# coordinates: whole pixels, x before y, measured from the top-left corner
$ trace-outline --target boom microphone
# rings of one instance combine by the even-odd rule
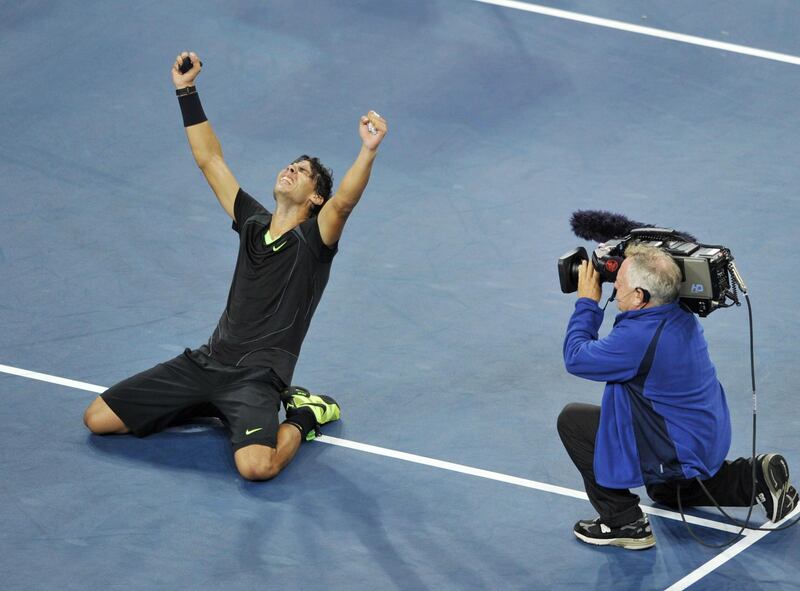
[[[606,242],[609,240],[623,237],[629,234],[633,229],[655,227],[653,224],[638,222],[629,219],[623,215],[601,210],[578,210],[573,213],[570,220],[571,227],[575,235],[584,239],[600,243]],[[698,241],[695,237],[684,232],[676,232],[687,241],[692,242]]]

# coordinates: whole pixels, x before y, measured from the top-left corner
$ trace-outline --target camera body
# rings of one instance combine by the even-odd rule
[[[672,256],[683,274],[679,294],[680,303],[703,318],[718,308],[739,304],[736,286],[738,282],[736,276],[731,281],[731,273],[736,273],[731,252],[723,246],[703,244],[687,241],[685,236],[671,229],[646,227],[634,229],[625,237],[609,240],[599,245],[592,254],[591,263],[598,273],[602,282],[614,282],[623,260],[625,249],[630,242],[637,242],[662,249]],[[571,293],[577,291],[578,269],[582,261],[590,259],[584,247],[578,247],[558,258],[558,272],[562,293]]]

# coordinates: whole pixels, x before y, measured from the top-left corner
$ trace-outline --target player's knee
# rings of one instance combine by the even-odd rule
[[[111,432],[107,427],[107,422],[103,420],[102,414],[88,409],[87,409],[84,414],[83,420],[86,427],[94,434],[105,434]]]
[[[111,410],[102,398],[98,397],[89,406],[85,411],[83,417],[83,421],[85,425],[92,433],[99,434],[118,433],[127,431],[127,429],[120,419]]]
[[[238,472],[244,478],[251,481],[260,481],[269,480],[275,477],[279,473],[280,469],[277,463],[266,448],[263,452],[248,450],[244,453],[237,453],[235,461]],[[238,450],[242,452],[245,450]]]
[[[84,425],[92,432],[96,434],[100,434],[102,427],[102,421],[99,415],[100,415],[94,407],[94,405],[90,405],[85,411],[83,417]]]
[[[237,468],[241,476],[246,479],[252,481],[263,481],[273,479],[278,473],[278,468],[268,461],[248,461],[250,462],[237,463]]]

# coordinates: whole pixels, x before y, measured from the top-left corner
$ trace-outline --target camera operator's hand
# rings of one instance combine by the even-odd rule
[[[598,302],[602,299],[602,294],[601,284],[599,275],[592,264],[588,261],[583,261],[580,266],[578,272],[578,281],[577,298],[586,297]]]

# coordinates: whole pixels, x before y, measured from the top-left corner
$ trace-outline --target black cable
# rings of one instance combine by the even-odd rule
[[[744,523],[740,522],[726,513],[719,505],[707,489],[698,476],[696,480],[706,495],[723,516],[728,519],[731,524],[742,528],[730,540],[721,544],[710,544],[703,541],[694,533],[686,520],[681,503],[680,492],[680,485],[677,486],[677,501],[680,514],[683,522],[692,537],[703,546],[717,549],[727,547],[736,541],[745,529],[753,531],[781,531],[797,525],[800,520],[800,515],[789,523],[776,528],[751,527],[749,524],[755,500],[755,494],[757,478],[756,469],[757,396],[756,391],[754,359],[754,344],[752,310],[751,304],[748,294],[744,291],[744,296],[747,303],[749,325],[751,382],[753,401],[752,452],[751,462],[752,470],[752,489],[749,509]]]
[[[753,531],[781,531],[797,524],[800,519],[800,515],[791,522],[776,528],[754,527],[749,527],[749,521],[750,511],[744,525],[740,522],[726,513],[716,502],[699,478],[696,479],[707,496],[713,503],[716,508],[730,521],[732,525],[740,525],[745,529]],[[755,473],[755,464],[753,464],[754,471]],[[754,501],[751,496],[751,503]],[[753,488],[753,493],[755,490],[755,485]],[[753,505],[751,504],[751,510]]]
[[[680,514],[683,522],[688,532],[697,542],[706,547],[717,549],[728,547],[738,540],[746,527],[742,526],[740,530],[736,533],[726,542],[719,544],[711,544],[703,541],[695,534],[686,520],[684,512],[682,507],[680,495],[680,486],[678,483],[677,490],[677,501]],[[747,517],[749,523],[750,514],[752,511],[752,504]]]

